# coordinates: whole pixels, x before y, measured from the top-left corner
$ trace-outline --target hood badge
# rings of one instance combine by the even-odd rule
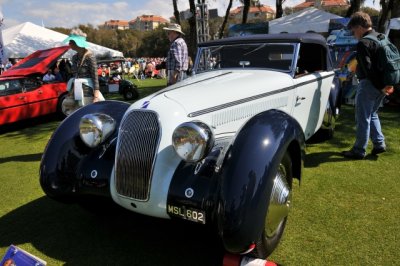
[[[143,103],[141,108],[143,109],[146,109],[148,106],[150,102],[151,101],[146,101],[144,102]]]
[[[93,178],[93,179],[97,177],[98,173],[96,170],[92,170],[90,174],[91,178]]]
[[[192,198],[194,194],[194,190],[191,188],[187,188],[185,191],[185,196],[188,198]]]

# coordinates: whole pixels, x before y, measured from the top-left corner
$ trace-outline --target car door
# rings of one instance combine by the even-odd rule
[[[303,129],[306,139],[310,138],[320,127],[322,122],[323,116],[326,109],[333,77],[332,72],[313,72],[305,75],[294,80],[296,89],[294,101],[293,115],[300,124]]]
[[[6,80],[0,80],[0,125],[15,122],[27,118],[29,113],[28,100],[27,96],[23,88],[21,79],[10,79]]]
[[[62,86],[65,87],[65,83],[57,82],[41,82],[43,81],[27,78],[24,83],[26,94],[27,99],[29,106],[29,110],[28,117],[30,118],[48,114],[56,112],[58,100],[59,95],[62,90],[58,88]]]
[[[334,75],[334,71],[328,71],[328,64],[327,49],[320,43],[300,43],[295,71],[295,76],[294,80],[296,91],[294,98],[293,116],[295,117],[303,128],[306,139],[310,138],[321,126],[326,109]]]

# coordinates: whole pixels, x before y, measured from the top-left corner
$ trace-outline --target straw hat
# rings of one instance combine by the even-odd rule
[[[169,27],[164,27],[163,30],[172,31],[178,32],[179,33],[183,35],[186,35],[182,32],[181,27],[179,24],[172,23],[167,26]]]

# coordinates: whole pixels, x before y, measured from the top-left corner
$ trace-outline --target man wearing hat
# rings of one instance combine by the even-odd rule
[[[168,79],[167,84],[171,85],[186,78],[186,72],[188,69],[188,51],[186,43],[182,37],[184,34],[181,29],[181,25],[172,23],[166,27],[162,28],[167,31],[169,41],[171,42],[170,48],[167,56],[167,60],[166,64],[168,73]]]

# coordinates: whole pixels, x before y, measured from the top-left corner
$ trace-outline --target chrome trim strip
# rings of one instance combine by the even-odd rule
[[[265,93],[246,98],[239,100],[208,108],[193,112],[188,114],[188,117],[192,117],[191,118],[217,111],[237,105],[256,100],[273,95],[292,90],[304,85],[318,81],[335,75],[335,73],[333,73],[323,77],[319,77],[291,86],[270,92]]]
[[[269,92],[257,95],[239,100],[231,102],[216,106],[197,111],[188,114],[188,117],[194,117],[213,112],[227,108],[237,105],[252,101],[269,96],[287,91],[294,89],[295,89],[295,86],[291,86],[289,87],[284,88],[271,92]]]

